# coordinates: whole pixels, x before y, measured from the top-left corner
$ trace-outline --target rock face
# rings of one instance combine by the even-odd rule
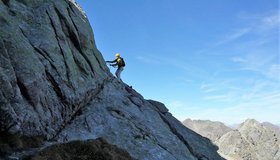
[[[195,120],[187,119],[182,122],[185,126],[194,131],[197,133],[201,134],[203,136],[208,138],[213,142],[215,142],[222,136],[226,133],[232,130],[232,129],[223,124],[224,123],[219,122],[215,122],[207,120]]]
[[[129,154],[129,153],[113,145],[108,144],[104,139],[100,138],[96,140],[78,141],[69,142],[65,144],[60,144],[54,145],[43,150],[37,155],[36,155],[32,158],[30,160],[67,160],[71,159],[88,160],[132,160],[132,158]]]
[[[48,138],[52,137],[77,113],[80,108],[88,103],[100,90],[110,77],[105,64],[101,55],[96,48],[94,42],[92,35],[92,31],[87,20],[73,4],[67,1],[46,1],[42,0],[20,1],[13,0],[7,1],[2,0],[0,4],[1,37],[0,42],[1,62],[0,79],[1,90],[0,94],[1,104],[1,131],[8,131],[14,133],[20,133],[24,135],[42,135]]]
[[[221,122],[216,122],[201,120],[194,120],[186,119],[183,123],[184,125],[198,133],[212,140],[219,148],[219,153],[224,157],[229,160],[280,160],[280,147],[279,138],[274,130],[269,127],[273,126],[275,130],[278,127],[269,123],[260,123],[253,119],[249,119],[242,123],[238,128],[234,130],[227,127]]]
[[[0,157],[8,159],[11,154],[16,155],[26,149],[36,147],[40,148],[48,141],[64,143],[74,140],[84,141],[101,137],[105,139],[110,143],[126,150],[133,158],[142,160],[163,159],[173,160],[178,159],[200,159],[217,160],[222,159],[216,152],[218,148],[208,140],[185,127],[171,115],[163,104],[152,100],[146,100],[138,93],[123,83],[118,82],[109,71],[101,54],[96,48],[92,30],[84,14],[73,0],[0,0],[0,115]],[[13,137],[13,140],[6,137]]]
[[[279,140],[280,138],[280,126],[276,125],[273,124],[268,122],[265,122],[261,124],[263,125],[267,128],[273,131],[274,131],[278,138]]]

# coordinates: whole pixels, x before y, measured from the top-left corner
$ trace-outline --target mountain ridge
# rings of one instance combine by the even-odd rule
[[[227,159],[234,160],[248,160],[246,159],[266,160],[267,159],[276,160],[280,159],[280,147],[279,138],[275,132],[264,124],[259,122],[254,119],[248,119],[241,123],[237,129],[232,129],[229,131],[218,131],[218,133],[224,132],[224,134],[220,136],[220,138],[212,140],[214,139],[205,133],[205,131],[201,130],[195,130],[197,128],[192,128],[197,132],[209,138],[219,147],[219,151],[220,155]],[[212,125],[216,126],[217,122],[204,121],[198,121],[204,123],[211,126]],[[216,134],[217,130],[211,130],[212,134]],[[186,123],[182,122],[185,125],[190,126],[190,124],[187,125]],[[196,122],[194,120],[188,122]],[[220,127],[219,129],[224,129]],[[198,123],[195,125],[199,125]]]
[[[216,121],[204,120],[195,120],[187,119],[182,122],[186,127],[187,127],[195,131],[203,136],[208,138],[214,142],[220,138],[223,135],[228,132],[232,130],[232,129],[228,127],[221,122]],[[215,132],[212,131],[215,130]]]

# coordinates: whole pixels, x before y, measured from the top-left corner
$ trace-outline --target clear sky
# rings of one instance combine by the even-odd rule
[[[122,74],[123,80],[139,92],[147,99],[153,99],[163,102],[174,116],[180,120],[188,118],[197,119],[204,119],[221,121],[230,124],[239,123],[248,118],[254,118],[259,121],[268,121],[274,123],[280,123],[280,70],[279,29],[280,22],[279,11],[279,0],[147,0],[76,0],[85,11],[93,28],[96,44],[106,60],[113,60],[115,53],[119,52],[126,62],[126,67]],[[112,74],[116,70],[111,68]]]

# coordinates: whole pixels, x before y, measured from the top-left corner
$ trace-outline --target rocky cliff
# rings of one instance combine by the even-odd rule
[[[279,138],[274,130],[268,127],[268,123],[264,123],[262,124],[252,119],[247,120],[243,123],[235,130],[230,129],[220,122],[205,121],[199,120],[191,120],[187,119],[187,120],[183,122],[186,126],[192,129],[196,132],[202,135],[211,139],[219,148],[219,153],[224,157],[229,160],[280,160],[280,145]]]
[[[217,160],[222,159],[216,152],[218,148],[208,140],[185,127],[169,113],[167,109],[162,103],[150,100],[146,100],[138,93],[123,83],[118,82],[109,71],[101,54],[96,47],[92,30],[85,15],[73,0],[0,0],[0,115],[0,156],[5,159],[29,157],[37,153],[38,149],[53,144],[79,140],[84,141],[101,137],[110,143],[125,150],[135,159],[147,160],[158,159],[178,160],[185,159],[191,160],[200,159]]]

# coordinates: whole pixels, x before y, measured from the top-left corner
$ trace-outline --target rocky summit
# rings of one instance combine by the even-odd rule
[[[222,154],[227,156],[232,159],[253,160],[280,160],[280,144],[279,140],[274,132],[270,130],[257,121],[252,119],[248,119],[243,123],[241,125],[238,129],[227,133],[220,138],[216,144],[220,147],[219,152]]]
[[[95,155],[100,152],[100,147],[93,150],[88,148],[89,153],[85,154],[84,150],[68,150],[69,148],[82,147],[86,150],[86,146],[95,146],[90,141],[101,137],[106,142],[106,146],[113,145],[102,149],[111,148],[114,153],[120,152],[125,154],[127,159],[152,160],[217,160],[222,159],[217,152],[217,147],[208,139],[201,136],[184,126],[168,112],[167,108],[162,103],[151,100],[146,100],[137,92],[123,83],[118,81],[110,72],[101,54],[96,47],[92,29],[85,14],[74,0],[0,0],[0,119],[0,159],[39,159],[53,155],[60,156],[63,160],[63,154],[71,159],[75,156],[87,158],[90,154]],[[65,154],[55,152],[56,150]]]
[[[187,119],[187,120],[183,122],[184,124],[192,129],[196,132],[202,135],[211,139],[219,148],[219,153],[224,157],[229,160],[280,160],[280,145],[279,138],[276,132],[267,125],[272,126],[272,124],[268,123],[260,123],[253,119],[249,119],[242,123],[236,130],[229,129],[223,124],[221,122],[217,122],[197,120],[191,120]],[[278,128],[273,125],[274,130]],[[219,135],[219,139],[218,136],[212,136],[214,135]]]

